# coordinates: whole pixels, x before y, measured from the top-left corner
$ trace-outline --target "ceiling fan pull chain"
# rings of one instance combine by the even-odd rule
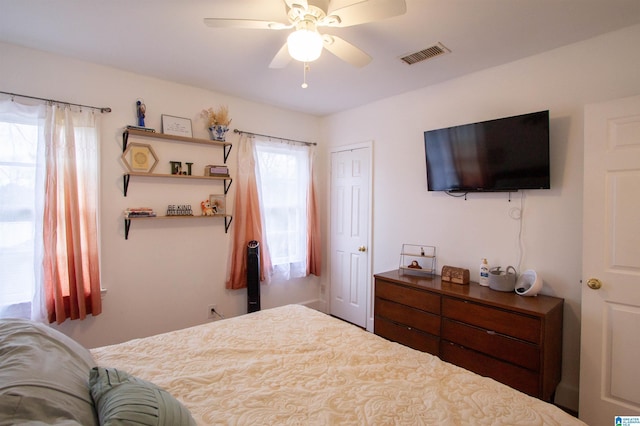
[[[309,86],[308,85],[306,81],[306,75],[310,68],[309,64],[305,62],[303,66],[303,82],[301,86],[304,90],[305,89]]]

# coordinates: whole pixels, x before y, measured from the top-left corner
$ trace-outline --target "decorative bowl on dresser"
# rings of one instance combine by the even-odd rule
[[[528,298],[522,297],[513,292],[498,292],[473,282],[463,285],[442,281],[440,276],[406,276],[395,270],[375,275],[374,332],[388,339],[437,356],[446,361],[494,379],[535,397],[552,402],[556,388],[561,378],[563,299],[544,295]]]

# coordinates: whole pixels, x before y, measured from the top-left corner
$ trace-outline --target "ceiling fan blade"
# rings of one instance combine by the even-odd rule
[[[363,67],[371,62],[372,58],[363,51],[339,37],[325,34],[323,36],[323,46],[330,52],[339,58],[358,68]]]
[[[344,27],[357,25],[381,20],[406,13],[406,5],[405,0],[360,0],[350,5],[329,11],[326,21],[328,26],[339,27]],[[332,19],[335,15],[340,19]]]
[[[275,30],[288,29],[292,28],[293,24],[286,24],[278,22],[270,21],[246,19],[237,19],[215,18],[205,18],[204,23],[208,26],[218,28],[236,28],[259,29],[271,29]]]
[[[270,63],[269,67],[274,69],[283,68],[288,65],[292,58],[289,54],[288,49],[286,41],[285,43],[274,57]]]

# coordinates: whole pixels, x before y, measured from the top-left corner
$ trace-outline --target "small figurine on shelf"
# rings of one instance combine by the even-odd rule
[[[145,122],[144,122],[146,111],[146,106],[142,100],[138,99],[136,103],[137,107],[138,126],[143,127],[145,127]]]
[[[205,216],[213,216],[215,213],[213,209],[211,207],[209,200],[206,200],[201,202],[202,215]]]
[[[419,263],[415,260],[411,262],[412,263],[408,265],[408,268],[417,269],[422,269],[422,268]]]

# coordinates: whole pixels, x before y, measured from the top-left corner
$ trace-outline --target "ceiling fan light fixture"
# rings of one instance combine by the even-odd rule
[[[287,39],[287,45],[289,53],[295,60],[302,62],[311,62],[316,60],[320,57],[323,47],[323,42],[322,37],[317,31],[312,23],[308,21],[301,21],[298,26],[296,31],[292,32]]]

